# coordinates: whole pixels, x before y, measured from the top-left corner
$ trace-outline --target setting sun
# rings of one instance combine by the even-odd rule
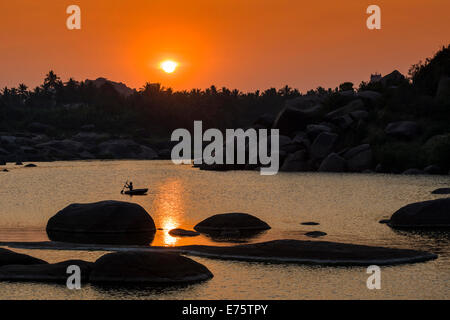
[[[178,65],[179,64],[171,60],[166,60],[161,63],[161,67],[164,72],[169,73],[173,73],[176,69]]]

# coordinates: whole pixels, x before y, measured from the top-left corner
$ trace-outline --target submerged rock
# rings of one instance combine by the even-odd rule
[[[395,228],[440,228],[444,227],[446,228],[450,227],[450,198],[444,198],[442,199],[432,200],[410,204],[401,208],[392,215],[389,225]]]
[[[90,281],[94,283],[129,283],[152,284],[173,284],[188,283],[207,280],[213,277],[213,274],[203,265],[188,258],[175,253],[149,252],[118,252],[104,255],[95,262],[90,277]]]
[[[318,237],[324,236],[328,234],[327,233],[319,231],[311,231],[313,232],[309,232],[305,233],[306,236],[315,238]]]
[[[238,232],[241,233],[261,231],[270,229],[270,226],[265,222],[254,216],[244,213],[226,213],[224,214],[218,214],[206,219],[199,223],[194,227],[195,230],[203,233],[224,234],[234,234]]]
[[[315,226],[320,224],[316,222],[315,222],[302,222],[301,225]]]
[[[437,258],[437,255],[432,253],[407,249],[401,249],[360,245],[320,241],[284,240],[277,240],[267,242],[224,247],[204,246],[195,245],[170,248],[163,248],[167,250],[205,257],[230,260],[253,261],[284,263],[317,264],[322,265],[390,265],[408,263],[421,262]]]
[[[195,231],[181,229],[177,228],[177,229],[170,230],[169,233],[171,236],[182,237],[192,237],[200,235],[200,233]]]
[[[23,167],[28,168],[33,168],[38,166],[34,164],[33,164],[28,164]]]
[[[47,262],[37,258],[23,254],[17,253],[13,251],[6,249],[0,248],[0,268],[1,266],[12,265],[28,265],[43,264],[47,264]]]
[[[70,275],[67,272],[68,267],[73,265],[79,267],[81,272],[80,273],[82,283],[87,282],[93,263],[80,260],[71,260],[53,264],[23,265],[11,265],[0,267],[0,281],[30,281],[53,282],[58,282],[65,283]]]
[[[149,244],[153,239],[156,228],[153,220],[143,207],[137,204],[111,200],[94,203],[84,204],[72,204],[60,211],[48,221],[47,230],[50,239],[55,241],[85,243],[126,244]]]

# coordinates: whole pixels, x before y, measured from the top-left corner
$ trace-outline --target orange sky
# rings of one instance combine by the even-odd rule
[[[31,87],[39,84],[48,70],[53,69],[65,80],[71,76],[78,80],[103,76],[112,80],[125,82],[132,87],[141,87],[146,81],[155,82],[178,89],[203,88],[213,85],[250,90],[289,85],[304,91],[318,86],[333,87],[344,81],[352,81],[357,84],[362,80],[367,80],[371,72],[387,73],[396,68],[405,73],[411,64],[431,55],[442,46],[450,43],[450,0],[318,0],[314,1],[286,0],[35,0],[1,0],[0,8],[0,86],[15,86],[22,81]],[[80,5],[82,12],[82,31],[70,31],[66,29],[66,7],[72,4]],[[366,28],[366,8],[371,4],[378,4],[382,10],[382,31],[371,31]],[[168,57],[180,62],[180,67],[174,74],[165,75],[157,67],[159,62]]]

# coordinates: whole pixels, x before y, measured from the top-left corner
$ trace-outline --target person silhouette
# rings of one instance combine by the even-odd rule
[[[126,185],[129,190],[132,191],[133,191],[133,184],[130,180],[129,184]]]

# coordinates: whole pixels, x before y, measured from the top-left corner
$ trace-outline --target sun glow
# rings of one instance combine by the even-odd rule
[[[164,72],[169,73],[169,74],[174,72],[178,66],[178,63],[174,61],[170,60],[165,60],[167,61],[163,61],[160,66],[161,66],[161,68]]]

